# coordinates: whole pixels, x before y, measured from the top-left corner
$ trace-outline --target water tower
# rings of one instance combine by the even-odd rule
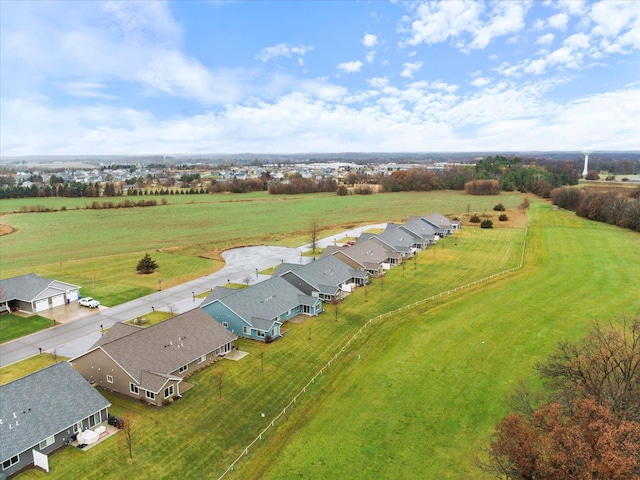
[[[585,156],[584,169],[582,173],[583,176],[586,176],[588,173],[588,160],[589,156],[592,152],[592,150],[588,149],[583,149],[581,153]]]

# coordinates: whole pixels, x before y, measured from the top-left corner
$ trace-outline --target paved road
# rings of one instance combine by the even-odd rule
[[[66,357],[73,358],[87,351],[101,337],[101,330],[109,328],[116,323],[145,315],[154,309],[180,314],[197,307],[203,300],[193,296],[229,282],[244,283],[248,279],[251,285],[270,277],[256,273],[283,262],[290,263],[304,263],[311,261],[311,257],[305,257],[300,254],[310,249],[310,244],[298,248],[274,247],[264,246],[239,248],[226,251],[222,255],[226,263],[225,267],[217,272],[152,294],[117,306],[105,309],[99,313],[53,327],[13,341],[0,345],[0,367],[14,363],[38,354],[40,350]],[[372,228],[384,228],[385,224],[378,224],[354,229],[318,241],[318,247],[325,247],[346,236],[357,237],[362,231]]]

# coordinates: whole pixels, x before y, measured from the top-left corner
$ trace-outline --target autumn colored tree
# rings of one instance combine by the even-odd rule
[[[120,430],[120,434],[116,436],[119,446],[127,451],[130,459],[133,459],[133,446],[142,436],[142,427],[135,413],[129,412],[122,417],[122,422]]]
[[[531,480],[536,479],[555,480],[578,479],[582,480],[603,479],[635,480],[640,479],[640,423],[625,420],[614,414],[608,406],[599,404],[593,397],[575,400],[568,411],[558,402],[547,404],[529,416],[523,413],[510,413],[498,425],[489,451],[490,463],[482,468],[502,478],[517,480]]]
[[[544,382],[544,392],[534,392],[522,386],[511,396],[510,403],[513,409],[496,427],[492,442],[487,452],[488,461],[479,463],[481,468],[502,478],[517,480],[534,479],[603,479],[640,480],[640,318],[607,324],[595,323],[583,341],[575,343],[563,341],[546,361],[535,367]]]

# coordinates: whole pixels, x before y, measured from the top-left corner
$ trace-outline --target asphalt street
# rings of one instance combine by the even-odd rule
[[[302,256],[303,252],[308,250],[312,247],[308,244],[298,248],[275,247],[271,246],[243,247],[225,251],[222,255],[226,263],[222,269],[209,275],[109,308],[102,309],[100,313],[95,314],[53,327],[0,345],[0,367],[12,364],[43,352],[53,353],[65,357],[73,358],[84,353],[100,338],[102,331],[118,323],[141,317],[155,309],[178,314],[183,313],[199,306],[203,300],[194,296],[229,282],[254,284],[270,277],[257,273],[281,263],[305,263],[312,261],[311,257]],[[387,224],[379,224],[356,228],[318,241],[317,246],[323,248],[345,237],[358,237],[362,231],[373,228],[384,228]]]

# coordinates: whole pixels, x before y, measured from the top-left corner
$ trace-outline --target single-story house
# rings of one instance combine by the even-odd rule
[[[453,233],[461,228],[461,222],[457,220],[452,220],[438,213],[433,213],[424,217],[423,216],[424,220],[432,224],[441,228],[445,231],[447,235],[453,234]]]
[[[327,256],[304,265],[294,264],[281,264],[273,275],[275,277],[281,277],[307,295],[317,297],[324,301],[330,302],[336,299],[341,299],[344,291],[350,291],[353,286],[362,286],[368,284],[368,272],[351,268],[345,263],[333,256]]]
[[[446,235],[446,231],[433,223],[426,221],[424,217],[409,217],[403,225],[403,227],[415,234],[422,236],[429,244],[433,244],[440,238],[444,238]]]
[[[322,312],[322,302],[319,298],[306,294],[282,278],[277,276],[239,290],[225,287],[216,287],[201,304],[201,308],[231,332],[241,336],[265,342],[269,342],[281,336],[280,326],[287,320],[301,314],[312,316]]]
[[[412,233],[405,229],[401,229],[399,225],[388,223],[383,233],[372,234],[366,233],[361,234],[356,243],[362,242],[371,239],[379,242],[385,247],[393,251],[401,254],[403,258],[410,258],[419,250],[424,249],[424,239],[417,235]]]
[[[35,313],[66,304],[78,300],[80,287],[75,285],[51,279],[43,278],[34,273],[23,275],[0,280],[0,312],[6,312],[19,310],[29,313]]]
[[[400,253],[391,251],[388,247],[385,247],[380,243],[371,239],[359,242],[347,247],[331,246],[326,247],[320,258],[327,256],[332,255],[344,262],[352,268],[362,270],[367,272],[371,275],[380,275],[384,269],[388,268],[392,265],[401,263],[403,257]]]
[[[68,362],[61,362],[1,386],[0,387],[0,473],[8,476],[34,464],[34,452],[46,455],[71,442],[73,437],[78,431],[92,428],[107,420],[109,402],[79,374],[73,368]]]
[[[218,360],[233,348],[233,342],[237,337],[222,327],[202,310],[197,308],[146,328],[122,323],[117,323],[110,329],[84,354],[70,360],[80,374],[90,382],[104,388],[152,405],[160,406],[181,396],[181,382],[190,375]]]

